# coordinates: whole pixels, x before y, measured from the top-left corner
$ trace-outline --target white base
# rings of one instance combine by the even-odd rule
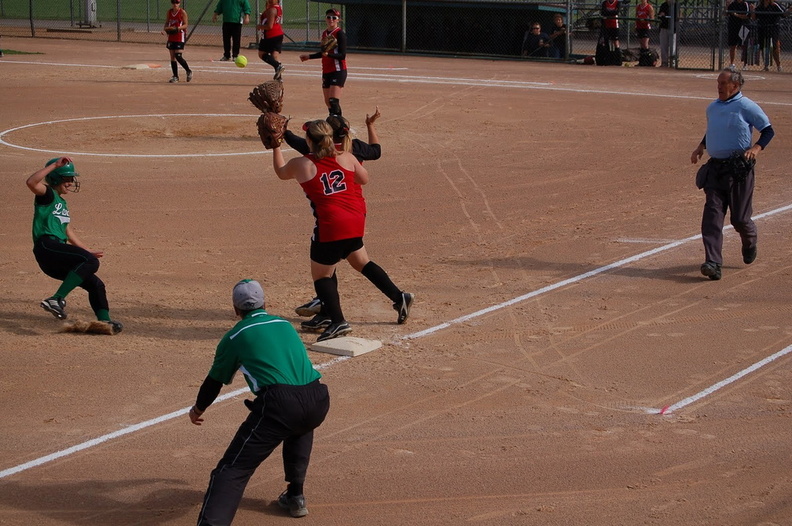
[[[336,355],[355,357],[375,350],[382,347],[382,342],[377,340],[371,340],[355,337],[344,336],[314,343],[310,346],[312,351],[328,353]]]

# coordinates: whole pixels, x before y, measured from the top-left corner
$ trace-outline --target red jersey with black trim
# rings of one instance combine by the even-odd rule
[[[347,70],[346,59],[342,60],[329,57],[322,56],[322,73],[330,73]],[[331,31],[325,30],[322,35],[322,40],[327,36],[333,35],[334,36],[342,30],[339,26]],[[334,53],[337,47],[329,51],[329,53]]]
[[[651,14],[652,8],[648,1],[646,5],[638,4],[636,7],[636,18],[639,20],[636,20],[636,28],[641,29],[651,29],[651,25],[647,20],[651,18]]]
[[[602,4],[601,13],[604,18],[604,26],[607,28],[618,28],[619,0],[604,0]]]
[[[339,165],[334,156],[317,159],[312,153],[305,156],[314,163],[317,169],[315,177],[308,181],[300,184],[311,204],[316,222],[313,239],[318,242],[328,242],[363,237],[365,227],[366,205],[361,186],[354,181],[354,171],[346,169]]]
[[[283,15],[282,6],[278,4],[273,6],[276,10],[276,14],[274,23],[271,29],[265,31],[261,38],[273,38],[284,34],[282,26]],[[267,9],[260,14],[259,25],[265,25],[268,21],[266,15],[269,9]]]
[[[169,9],[166,18],[166,27],[177,27],[185,24],[186,20],[186,12],[180,8],[174,15],[173,10]],[[186,42],[186,30],[182,29],[173,34],[169,34],[167,40],[169,42]]]

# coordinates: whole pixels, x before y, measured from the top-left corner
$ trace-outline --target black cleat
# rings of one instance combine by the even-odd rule
[[[331,323],[318,338],[317,342],[325,341],[326,340],[336,338],[342,336],[351,332],[352,330],[348,323],[345,321],[337,323]]]
[[[743,260],[745,264],[750,264],[754,262],[757,256],[757,247],[755,246],[752,248],[742,248],[742,254]]]
[[[706,262],[702,264],[700,270],[702,275],[709,277],[710,280],[721,280],[721,265],[713,262]]]
[[[410,293],[402,292],[402,296],[401,301],[393,304],[393,308],[398,312],[397,323],[402,325],[408,319],[411,307],[413,303],[414,299],[414,295]]]
[[[305,499],[303,495],[291,496],[290,498],[285,491],[278,497],[277,501],[278,505],[283,509],[287,510],[292,517],[298,518],[306,516],[309,513],[305,503]]]
[[[320,314],[316,314],[312,319],[305,321],[301,322],[301,328],[305,330],[309,330],[313,331],[320,330],[324,329],[331,325],[332,321],[329,317]]]
[[[43,309],[52,314],[59,320],[65,320],[67,317],[65,310],[66,303],[64,298],[57,298],[53,296],[42,301],[40,305]]]

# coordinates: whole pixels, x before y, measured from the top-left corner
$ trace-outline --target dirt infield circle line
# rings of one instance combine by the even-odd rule
[[[146,158],[174,158],[197,157],[209,157],[255,155],[268,152],[264,150],[249,152],[200,153],[190,154],[135,154],[113,153],[71,152],[21,146],[4,140],[4,136],[13,132],[28,128],[70,122],[110,119],[161,117],[242,117],[255,119],[257,115],[227,114],[150,114],[146,115],[121,115],[86,117],[47,121],[20,126],[0,132],[0,144],[13,148],[31,151],[78,156],[123,157]]]
[[[512,299],[418,332],[402,336],[400,340],[416,339],[508,306],[573,283],[578,282],[601,273],[653,255],[701,238],[700,234],[678,240],[653,249],[553,284]],[[0,471],[0,479],[44,464],[103,443],[108,441],[187,414],[191,407],[187,407],[122,429],[10,468]],[[695,394],[676,403],[667,405],[661,409],[645,407],[635,408],[648,414],[668,415],[709,395],[731,384],[745,376],[792,352],[791,345],[759,361],[737,373]],[[787,212],[792,210],[791,204],[754,216],[756,220]],[[216,402],[226,400],[250,391],[247,386],[217,397]],[[315,366],[316,370],[322,370],[351,358],[343,356]],[[734,227],[728,224],[724,231]]]

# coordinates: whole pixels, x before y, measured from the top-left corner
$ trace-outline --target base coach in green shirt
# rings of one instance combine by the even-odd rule
[[[214,526],[231,524],[248,481],[262,461],[266,459],[278,445],[283,444],[282,453],[287,488],[276,501],[294,517],[301,517],[308,514],[302,492],[313,444],[313,432],[324,420],[329,409],[329,395],[327,387],[320,383],[321,374],[313,368],[304,345],[290,322],[265,312],[264,293],[259,282],[244,279],[235,285],[232,295],[235,313],[242,319],[221,340],[217,347],[213,365],[199,390],[197,399],[189,414],[192,423],[199,426],[204,421],[201,416],[217,397],[223,384],[230,384],[236,372],[241,371],[256,399],[246,403],[251,412],[239,428],[221,460],[212,472],[197,524]]]

